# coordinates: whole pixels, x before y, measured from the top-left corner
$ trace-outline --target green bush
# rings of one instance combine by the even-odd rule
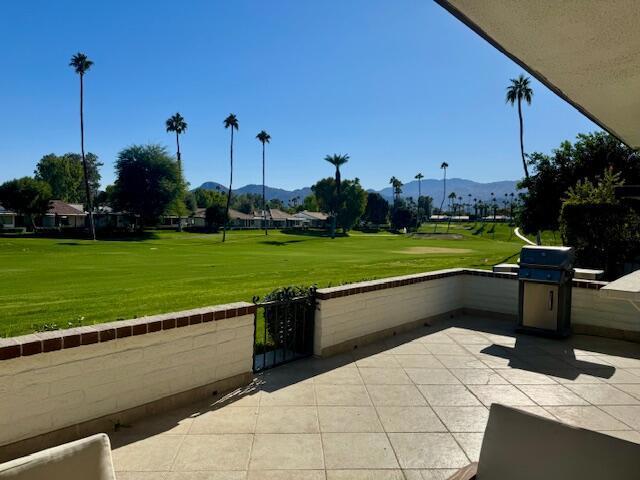
[[[267,331],[273,345],[277,349],[287,346],[295,351],[301,351],[305,348],[302,343],[305,339],[300,335],[294,336],[296,318],[306,309],[306,313],[310,319],[316,307],[315,287],[290,286],[277,289],[266,295],[262,301],[266,304],[264,308],[264,317]],[[273,305],[268,304],[275,301]],[[294,305],[293,300],[297,300]]]

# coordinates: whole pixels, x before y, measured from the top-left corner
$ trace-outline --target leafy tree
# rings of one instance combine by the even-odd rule
[[[205,215],[205,222],[208,228],[215,232],[219,230],[220,226],[223,226],[227,224],[229,220],[229,217],[225,207],[225,203],[217,203],[217,202],[206,208]]]
[[[251,193],[244,193],[246,194],[237,195],[232,198],[232,207],[237,210],[244,213],[248,214],[252,212],[257,208],[261,208],[262,202],[262,197],[259,195]]]
[[[103,191],[99,191],[97,195],[96,194],[95,205],[98,207],[103,207],[107,206],[111,207],[113,204],[113,199],[114,185],[107,185]]]
[[[431,215],[433,204],[433,198],[429,196],[420,196],[418,199],[418,206],[419,212],[422,216],[419,215],[419,224],[426,215],[427,220]]]
[[[385,198],[378,193],[370,192],[367,196],[367,200],[364,215],[365,220],[376,225],[386,224],[388,221],[390,209],[389,204]]]
[[[187,124],[185,120],[180,113],[176,113],[168,119],[166,120],[165,124],[167,132],[172,132],[176,134],[177,157],[178,169],[182,176],[183,173],[180,146],[179,135],[184,133],[187,129]]]
[[[274,198],[268,201],[268,208],[273,209],[283,210],[284,211],[286,207],[285,206],[282,200],[275,198]]]
[[[233,174],[233,148],[234,130],[238,131],[239,125],[237,118],[234,114],[230,114],[223,122],[225,129],[230,129],[231,134],[230,139],[230,179],[229,188],[227,194],[227,199],[225,211],[225,218],[229,218],[229,210],[231,199],[232,192]],[[223,225],[223,237],[222,241],[225,242],[226,238],[226,221]]]
[[[83,82],[84,76],[94,63],[84,54],[79,52],[72,57],[69,66],[74,68],[75,73],[79,75],[80,83],[80,121],[81,143],[81,154],[83,167],[85,190],[85,196],[86,208],[89,213],[89,226],[92,239],[96,240],[95,228],[93,216],[92,199],[92,195],[90,186],[88,165],[85,157],[84,144],[84,93]]]
[[[43,215],[48,211],[52,197],[51,189],[48,183],[28,177],[11,180],[0,185],[0,203],[6,209],[29,218],[34,229],[35,225],[34,216]]]
[[[327,177],[316,182],[317,183],[310,187],[314,194],[319,210],[329,215],[333,215],[335,203],[335,194],[336,190],[335,185],[335,179],[331,177]]]
[[[338,210],[337,222],[345,233],[356,225],[365,211],[367,200],[367,192],[361,187],[359,179],[357,178],[353,180],[343,180],[341,189],[342,195],[342,201]]]
[[[81,154],[69,153],[59,156],[52,153],[42,157],[36,166],[34,173],[35,179],[47,182],[51,187],[53,198],[72,203],[83,203],[86,197],[86,193],[83,185],[84,177],[82,159]],[[98,169],[103,165],[94,153],[87,153],[85,157],[87,164],[87,169],[89,177],[90,190],[94,196],[98,191],[101,177]]]
[[[523,138],[523,131],[522,100],[525,100],[530,106],[534,92],[530,86],[530,78],[521,74],[517,79],[510,79],[511,84],[507,87],[506,102],[513,106],[516,102],[518,107],[519,125],[521,154],[525,177],[528,178],[529,174],[525,157]]]
[[[335,180],[334,185],[336,189],[336,193],[332,197],[331,214],[332,212],[331,234],[331,238],[334,239],[335,235],[338,209],[341,202],[341,184],[342,186],[340,167],[349,161],[349,156],[345,154],[334,154],[325,156],[325,161],[331,163],[335,168]]]
[[[177,199],[181,199],[182,189],[181,177],[176,163],[163,146],[151,144],[149,145],[134,145],[119,152],[115,167],[117,176],[114,186],[113,194],[115,207],[119,210],[140,215],[143,225],[152,225],[156,223],[159,217],[167,211]]]
[[[317,203],[316,196],[312,194],[313,195],[309,195],[303,199],[303,203],[302,204],[303,210],[312,211],[314,212],[319,210],[318,201]]]
[[[186,208],[189,212],[190,214],[194,214],[196,212],[197,206],[196,200],[195,196],[193,192],[188,191],[184,193],[183,201]]]
[[[224,203],[224,199],[225,195],[219,191],[215,190],[205,189],[201,188],[197,188],[192,192],[195,198],[196,204],[198,208],[206,208],[218,202]]]
[[[405,201],[400,201],[395,204],[391,214],[391,226],[396,230],[401,230],[404,228],[409,229],[417,227],[418,220],[417,219],[416,209],[409,207]]]
[[[265,144],[270,142],[271,137],[266,131],[262,130],[255,137],[261,142],[262,146],[262,203],[263,219],[265,231],[265,235],[268,235],[268,223],[266,217],[266,206],[265,183]]]

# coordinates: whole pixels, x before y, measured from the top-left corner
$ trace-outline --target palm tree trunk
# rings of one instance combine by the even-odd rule
[[[81,140],[81,154],[83,167],[85,190],[87,209],[89,213],[89,226],[91,238],[95,241],[96,237],[93,214],[91,193],[88,176],[88,169],[85,156],[84,145],[84,126],[83,103],[83,75],[80,73],[80,118]]]
[[[524,151],[523,136],[523,120],[521,106],[521,101],[518,97],[518,112],[519,116],[520,138],[521,154],[525,176],[528,180],[529,176],[528,169],[526,162]]]
[[[231,192],[232,190],[233,172],[233,126],[231,126],[230,158],[230,180],[225,211],[225,218],[223,224],[223,237],[222,242],[225,242],[226,238],[226,225],[228,221],[228,214],[230,206]]]
[[[263,141],[262,146],[262,202],[263,218],[265,233],[265,235],[268,235],[268,229],[266,213],[266,206],[265,183],[265,144]]]
[[[440,215],[442,215],[442,209],[445,201],[446,195],[446,169],[444,169],[443,186],[443,197],[441,202],[440,211]],[[437,227],[437,219],[434,223],[434,233],[436,233]]]
[[[177,162],[179,174],[179,178],[180,182],[183,182],[183,173],[182,169],[181,156],[179,140],[179,134],[176,130],[177,159]],[[178,210],[178,232],[182,232],[183,228],[182,221],[182,211],[181,206]]]
[[[335,179],[336,181],[336,197],[334,203],[331,231],[331,238],[335,240],[335,236],[337,225],[337,218],[340,200],[340,189],[341,179],[340,172],[338,167],[336,167]]]

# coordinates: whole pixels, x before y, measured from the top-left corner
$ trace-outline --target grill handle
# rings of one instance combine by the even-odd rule
[[[550,290],[549,293],[548,308],[550,311],[553,310],[554,293],[553,290]]]

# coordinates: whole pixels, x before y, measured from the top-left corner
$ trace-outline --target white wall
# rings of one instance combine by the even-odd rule
[[[253,328],[254,314],[247,314],[237,317],[108,341],[94,344],[0,361],[0,446],[135,407],[178,393],[252,371]]]

